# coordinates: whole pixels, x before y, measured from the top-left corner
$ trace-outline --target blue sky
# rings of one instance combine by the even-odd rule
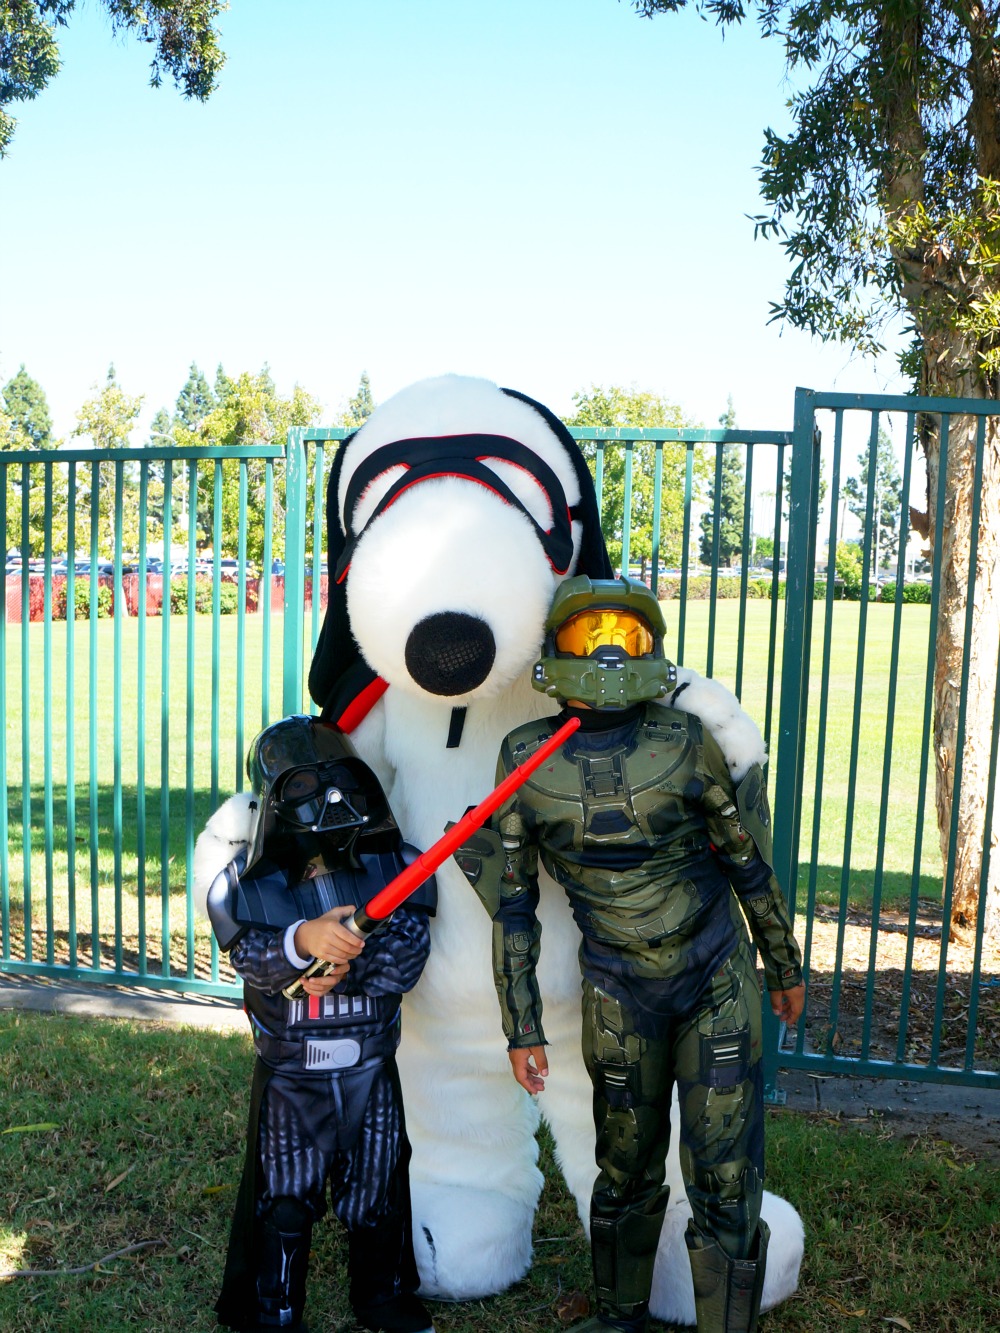
[[[231,375],[268,364],[282,392],[299,382],[323,402],[327,417],[343,407],[366,369],[377,400],[423,376],[449,371],[486,375],[568,413],[573,393],[595,383],[632,385],[664,395],[700,424],[714,425],[731,393],[741,426],[790,429],[794,387],[893,393],[901,388],[891,355],[876,364],[765,321],[788,267],[777,243],[755,241],[747,215],[760,211],[755,172],[765,125],[784,125],[788,92],[780,46],[762,41],[752,23],[726,35],[689,13],[646,21],[617,0],[285,0],[236,0],[221,22],[228,63],[208,104],[185,102],[171,85],[148,88],[148,49],[113,39],[102,7],[84,0],[61,39],[63,70],[35,102],[13,108],[19,122],[9,157],[0,164],[0,384],[24,364],[48,394],[58,435],[69,435],[78,409],[113,361],[124,389],[146,396],[136,444],[157,407],[172,407],[192,359],[212,378],[220,361]]]

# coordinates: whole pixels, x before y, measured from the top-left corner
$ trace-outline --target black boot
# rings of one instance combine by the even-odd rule
[[[415,1295],[419,1280],[412,1249],[409,1200],[406,1196],[404,1209],[394,1209],[374,1225],[354,1228],[349,1233],[350,1302],[359,1323],[374,1333],[433,1333],[432,1320],[426,1308]]]
[[[288,1333],[306,1333],[302,1319],[312,1227],[311,1213],[296,1200],[282,1197],[264,1218],[260,1218],[254,1230],[254,1257],[256,1273],[257,1321],[244,1327],[244,1333],[276,1329],[284,1330]]]
[[[764,1278],[769,1230],[765,1222],[760,1221],[750,1257],[744,1260],[731,1260],[716,1242],[705,1237],[689,1221],[685,1239],[688,1247],[693,1279],[698,1333],[756,1333]]]

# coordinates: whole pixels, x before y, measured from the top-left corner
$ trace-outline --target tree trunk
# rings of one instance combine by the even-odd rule
[[[975,938],[983,858],[988,839],[991,850],[985,919],[987,935],[1000,939],[1000,802],[995,801],[991,831],[985,828],[1000,632],[1000,424],[995,418],[986,425],[971,640],[969,651],[951,909],[951,939],[969,943]],[[934,683],[934,746],[936,777],[936,805],[941,853],[946,874],[950,861],[951,833],[956,817],[954,803],[966,630],[966,612],[972,532],[972,512],[978,418],[955,417],[950,420],[943,513],[934,513],[941,464],[941,438],[937,428],[925,437],[928,473],[929,542],[934,543],[937,523],[941,523],[941,563],[935,574],[939,584],[939,612],[936,632]],[[952,394],[983,397],[982,387],[952,380],[947,385]],[[928,386],[940,392],[941,384]]]
[[[995,805],[991,830],[984,829],[1000,634],[1000,420],[987,420],[969,661],[964,663],[973,494],[978,419],[955,417],[950,420],[943,513],[935,513],[941,458],[941,437],[935,423],[923,432],[927,460],[929,541],[933,550],[937,523],[941,524],[941,563],[934,573],[939,585],[939,611],[935,642],[934,739],[938,828],[946,878],[953,858],[951,938],[968,942],[975,937],[984,851],[991,850],[985,921],[987,935],[1000,939],[1000,809]],[[998,376],[983,372],[984,356],[996,343],[996,330],[979,342],[958,332],[956,315],[996,293],[996,280],[986,268],[970,280],[958,256],[933,227],[916,247],[893,245],[901,276],[901,293],[923,342],[924,367],[922,391],[941,396],[998,399]],[[885,7],[882,11],[882,66],[893,74],[881,90],[885,137],[891,151],[883,174],[882,197],[890,230],[917,216],[926,198],[923,175],[927,146],[921,121],[918,64],[907,53],[921,49],[925,14],[920,7]],[[980,178],[1000,177],[1000,65],[991,18],[980,5],[964,11],[971,51],[967,68],[972,99],[968,112]],[[958,809],[954,811],[963,666],[968,667]],[[956,828],[955,847],[951,848],[952,823]]]

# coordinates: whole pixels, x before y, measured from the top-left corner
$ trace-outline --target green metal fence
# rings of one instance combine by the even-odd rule
[[[326,577],[324,545],[327,462],[346,430],[292,430],[283,446],[196,450],[50,451],[0,454],[0,525],[13,549],[37,552],[37,571],[18,554],[0,618],[0,754],[7,780],[0,794],[0,972],[231,996],[239,991],[207,928],[191,911],[191,861],[196,833],[223,797],[243,786],[245,746],[260,725],[305,705],[305,674],[321,622]],[[847,601],[822,551],[822,532],[839,530],[842,454],[852,418],[863,413],[871,440],[888,413],[905,434],[904,520],[912,486],[916,413],[937,410],[917,400],[847,399],[799,392],[793,432],[574,429],[593,469],[607,537],[617,564],[646,578],[662,597],[672,657],[728,683],[761,724],[772,755],[777,868],[795,903],[810,976],[810,1019],[793,1038],[768,1027],[768,1081],[773,1090],[777,1065],[965,1082],[997,1082],[1000,1076],[976,1040],[995,1016],[996,971],[982,941],[970,965],[963,1056],[951,1062],[954,958],[939,927],[931,1048],[914,1049],[912,1007],[928,990],[918,968],[927,900],[942,872],[929,836],[907,842],[889,816],[903,802],[923,821],[927,810],[929,713],[924,691],[915,761],[893,764],[892,717],[910,702],[901,668],[920,641],[930,679],[935,608],[896,602]],[[895,1047],[888,1051],[879,944],[885,934],[887,900],[908,947],[898,976]],[[865,686],[877,677],[888,726],[877,758],[870,752]],[[861,989],[848,964],[859,916],[866,916],[868,968]],[[735,507],[723,499],[733,457],[742,468],[743,496]],[[201,578],[193,514],[213,552]],[[186,514],[188,522],[181,560],[168,536]],[[879,831],[871,847],[852,835],[863,817]],[[866,791],[858,776],[883,770],[882,790]],[[150,572],[162,547],[168,572]],[[832,463],[829,497],[822,502],[825,468]],[[904,912],[895,885],[910,882]]]

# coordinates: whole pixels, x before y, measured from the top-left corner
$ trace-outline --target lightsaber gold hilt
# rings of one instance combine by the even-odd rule
[[[315,959],[296,979],[283,989],[282,994],[288,999],[297,999],[303,992],[302,983],[304,979],[313,976],[326,976],[338,965],[325,959]],[[360,939],[364,940],[381,922],[369,915],[363,906],[355,912],[354,916],[341,923]]]

